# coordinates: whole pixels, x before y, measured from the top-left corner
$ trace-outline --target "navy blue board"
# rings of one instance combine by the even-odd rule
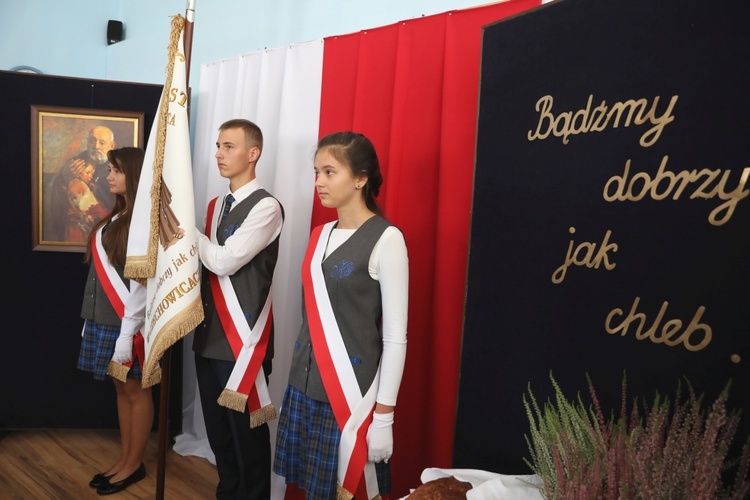
[[[629,394],[652,401],[656,390],[673,398],[679,380],[684,377],[711,403],[731,378],[729,409],[750,409],[750,197],[739,198],[750,186],[750,1],[557,0],[527,13],[484,27],[475,174],[461,371],[453,466],[513,474],[531,472],[522,459],[530,456],[524,436],[530,430],[522,399],[529,387],[541,403],[553,394],[550,372],[570,399],[579,394],[588,402],[586,374],[590,375],[606,412],[619,411],[622,376],[627,371]],[[750,435],[750,415],[744,412],[736,442]]]

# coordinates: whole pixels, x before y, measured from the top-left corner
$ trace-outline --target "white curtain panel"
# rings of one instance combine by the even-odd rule
[[[280,201],[286,212],[273,286],[273,310],[275,329],[275,354],[269,382],[270,395],[278,414],[288,377],[293,347],[301,322],[301,263],[309,236],[314,190],[313,156],[318,139],[323,53],[324,41],[319,40],[267,50],[206,64],[201,67],[196,122],[193,126],[194,142],[193,167],[197,228],[203,230],[207,204],[214,197],[224,195],[228,189],[228,181],[219,175],[214,156],[219,125],[230,119],[245,118],[259,124],[264,136],[264,147],[256,171],[261,185]],[[200,456],[216,463],[208,444],[197,389],[192,348],[192,333],[184,341],[183,384],[183,433],[177,436],[174,449],[178,454]],[[276,419],[270,423],[272,450],[275,450]]]

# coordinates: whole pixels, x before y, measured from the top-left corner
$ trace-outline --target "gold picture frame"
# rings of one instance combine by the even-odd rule
[[[111,210],[115,198],[109,192],[107,181],[108,167],[106,150],[130,146],[143,147],[144,137],[144,112],[136,112],[74,108],[37,105],[31,105],[32,223],[32,249],[46,251],[84,252],[89,229]]]

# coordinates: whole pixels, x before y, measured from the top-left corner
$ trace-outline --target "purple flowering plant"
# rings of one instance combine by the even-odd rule
[[[696,396],[688,381],[686,391],[678,384],[674,403],[657,392],[651,405],[634,400],[628,413],[626,376],[623,376],[621,410],[616,418],[613,413],[606,420],[589,375],[587,379],[591,404],[585,406],[579,392],[576,400],[568,400],[551,374],[555,402],[547,401],[541,408],[530,389],[523,399],[530,425],[530,435],[525,435],[531,457],[523,460],[543,482],[542,495],[548,499],[741,499],[750,497],[750,436],[733,457],[729,456],[740,419],[740,411],[729,412],[726,407],[730,383],[725,387],[711,406],[704,408],[702,398]]]

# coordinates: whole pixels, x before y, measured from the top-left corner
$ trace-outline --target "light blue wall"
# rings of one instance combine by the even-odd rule
[[[51,75],[141,83],[164,84],[171,16],[186,13],[188,0],[0,0],[0,70],[9,70],[19,66],[31,66]],[[483,5],[489,2],[477,0],[194,0],[195,16],[189,83],[192,90],[192,120],[195,116],[201,65],[207,63],[271,48],[372,28],[422,16]],[[124,22],[123,41],[107,46],[107,26],[109,19]]]
[[[9,70],[17,66],[24,65],[35,67],[48,74],[103,79],[107,56],[106,33],[107,19],[115,19],[119,14],[118,1],[87,1],[83,0],[69,1],[29,0],[0,0],[0,69]]]
[[[166,56],[171,14],[185,14],[187,0],[0,0],[0,69],[8,70],[20,65],[32,66],[48,74],[86,78],[162,84],[165,76]],[[195,91],[198,84],[200,64],[253,52],[266,47],[276,47],[393,23],[402,20],[485,4],[479,0],[195,0],[195,20],[190,82]],[[124,41],[108,46],[106,42],[107,21],[111,19],[122,21],[124,25]]]

